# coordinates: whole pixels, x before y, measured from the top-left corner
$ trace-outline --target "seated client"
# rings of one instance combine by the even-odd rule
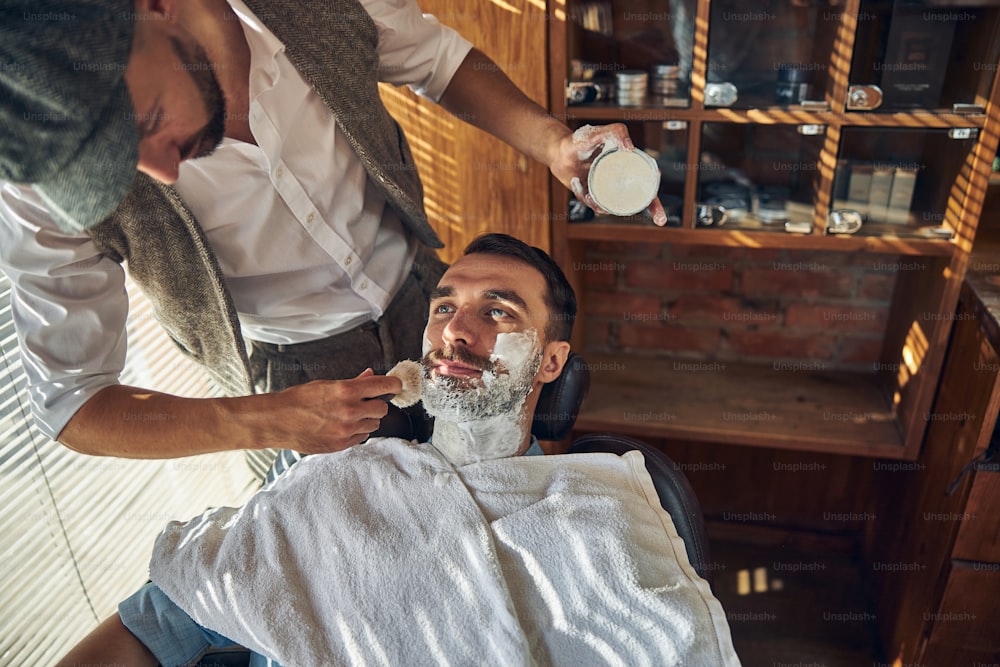
[[[425,410],[436,419],[428,444],[380,437],[342,452],[307,457],[264,488],[242,508],[218,508],[184,523],[171,523],[157,540],[150,568],[152,581],[63,660],[64,666],[91,661],[173,665],[187,664],[210,646],[243,645],[252,651],[251,665],[477,665],[594,664],[706,666],[738,665],[724,613],[705,582],[694,571],[669,516],[662,510],[639,453],[520,457],[536,448],[529,433],[541,386],[559,377],[570,349],[569,338],[576,309],[572,287],[548,255],[504,234],[478,237],[444,275],[431,296],[419,384]]]

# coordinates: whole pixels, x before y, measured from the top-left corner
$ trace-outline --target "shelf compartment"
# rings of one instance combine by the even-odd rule
[[[841,16],[818,3],[783,3],[758,6],[731,1],[711,2],[706,73],[705,107],[720,106],[735,109],[742,109],[796,105],[804,101],[824,102],[828,98],[832,83],[830,61],[834,40],[840,26]],[[737,95],[733,102],[727,103],[727,92]]]
[[[977,132],[968,132],[964,138],[951,138],[954,132],[941,129],[912,129],[908,128],[878,129],[849,127],[842,132],[833,187],[831,209],[850,209],[862,214],[865,220],[860,233],[886,233],[898,228],[900,234],[917,233],[946,225],[955,230],[959,222],[957,214],[949,209],[953,189],[975,146]]]
[[[719,225],[717,217],[695,215],[695,225],[719,230],[734,226],[747,226],[754,231],[772,229],[784,233],[786,222],[804,224],[811,230],[819,191],[821,155],[825,136],[822,126],[776,125],[750,125],[726,123],[702,123],[701,130],[696,201],[700,207],[725,211],[725,222]],[[812,128],[812,134],[803,133],[804,128]]]
[[[647,358],[630,355],[589,354],[584,355],[591,372],[591,389],[575,425],[578,430],[619,432],[636,436],[898,459],[907,457],[895,416],[885,397],[881,377],[878,373],[810,372],[743,363]]]
[[[921,3],[898,0],[862,0],[857,15],[857,27],[850,79],[851,86],[877,86],[882,96],[880,105],[871,110],[878,114],[913,109],[950,111],[956,103],[986,107],[996,72],[1000,45],[997,36],[1000,25],[1000,3],[991,0],[973,2]]]
[[[565,81],[572,83],[592,82],[603,99],[615,100],[638,97],[645,104],[651,104],[661,107],[687,107],[691,103],[689,94],[693,60],[696,0],[678,0],[667,5],[657,0],[573,0],[567,4],[566,39],[567,55]],[[628,92],[620,83],[618,75],[625,71],[645,71],[648,78],[643,90]]]

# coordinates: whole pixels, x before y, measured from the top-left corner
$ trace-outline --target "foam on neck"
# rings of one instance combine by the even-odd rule
[[[473,421],[459,422],[436,418],[432,437],[433,445],[450,461],[456,466],[460,466],[479,461],[503,458],[514,456],[524,445],[530,433],[525,427],[526,421],[523,414],[503,414]]]

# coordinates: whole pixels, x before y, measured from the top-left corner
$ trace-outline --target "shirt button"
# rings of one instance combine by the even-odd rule
[[[367,289],[368,285],[367,281],[363,281],[360,285],[360,289],[363,290]]]
[[[348,256],[345,260],[345,265],[350,265],[351,261],[352,261],[352,257]]]
[[[312,213],[309,213],[307,217],[307,221],[308,223],[312,223],[315,217],[316,216]]]
[[[279,167],[278,167],[275,172],[275,176],[280,179],[283,175],[283,168]]]

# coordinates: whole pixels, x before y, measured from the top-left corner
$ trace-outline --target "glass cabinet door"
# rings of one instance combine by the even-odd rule
[[[805,102],[824,103],[830,86],[829,63],[841,16],[825,3],[794,3],[776,0],[760,3],[748,3],[735,0],[712,1],[711,5],[705,98],[705,106],[741,109],[781,106],[800,106]]]
[[[683,208],[685,181],[689,172],[687,166],[689,125],[682,121],[669,121],[661,123],[645,123],[647,152],[657,161],[661,176],[658,196],[667,215],[667,227],[681,227],[684,213]]]
[[[898,0],[862,0],[858,17],[855,50],[851,68],[847,110],[883,112],[887,113],[911,110],[962,110],[957,105],[971,105],[984,111],[996,70],[1000,44],[997,34],[1000,17],[1000,0],[961,2]]]
[[[700,162],[698,169],[698,209],[695,213],[695,226],[725,229],[754,229],[804,233],[811,233],[815,210],[818,187],[820,154],[825,136],[822,127],[787,125],[757,125],[726,123],[705,123],[702,127]]]
[[[567,104],[631,107],[688,107],[693,53],[696,0],[570,0],[568,4],[567,31],[568,67]]]
[[[831,216],[838,214],[859,215],[862,225],[858,233],[865,235],[920,233],[929,236],[950,237],[951,231],[944,226],[949,198],[976,140],[976,129],[845,128],[842,135],[833,188]]]

